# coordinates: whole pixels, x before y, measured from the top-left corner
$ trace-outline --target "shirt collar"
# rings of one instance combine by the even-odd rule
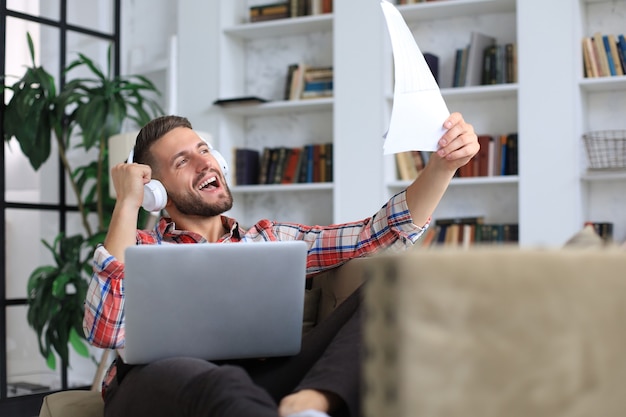
[[[182,237],[186,240],[190,239],[198,243],[205,243],[206,239],[197,233],[189,231],[176,229],[175,221],[168,217],[161,217],[155,226],[155,232],[159,240],[172,241],[180,241]],[[227,241],[238,242],[245,233],[245,231],[240,228],[238,223],[235,219],[222,215],[221,218],[224,229],[230,231],[220,238],[220,241]]]

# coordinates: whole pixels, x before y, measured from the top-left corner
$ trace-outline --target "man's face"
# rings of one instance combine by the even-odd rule
[[[151,150],[157,164],[158,177],[166,188],[169,201],[181,214],[196,216],[215,216],[223,213],[231,208],[233,201],[232,196],[218,163],[211,154],[208,145],[191,129],[180,127],[169,132],[152,145]]]

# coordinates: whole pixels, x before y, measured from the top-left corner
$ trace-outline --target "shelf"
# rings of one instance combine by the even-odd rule
[[[446,99],[488,99],[508,97],[516,97],[518,90],[518,84],[500,84],[496,85],[489,85],[465,87],[445,88],[441,90],[442,96]]]
[[[591,170],[582,175],[581,180],[589,182],[614,180],[617,181],[626,181],[626,169],[616,169],[614,170]]]
[[[251,105],[231,106],[221,108],[222,111],[228,114],[234,114],[244,116],[261,116],[281,114],[285,114],[308,113],[316,111],[331,111],[333,106],[334,99],[330,97],[328,98],[282,101],[277,101],[260,104]]]
[[[626,90],[626,76],[607,76],[609,77],[589,78],[585,78],[580,81],[580,86],[583,91],[588,92],[608,92],[618,90]]]
[[[413,21],[439,19],[461,17],[481,15],[493,13],[500,13],[515,12],[516,8],[516,0],[449,0],[445,1],[441,1],[398,6],[398,9],[405,19]]]
[[[247,40],[269,37],[286,36],[310,33],[315,32],[325,32],[332,31],[333,27],[333,14],[322,14],[324,15],[304,16],[300,17],[279,19],[268,21],[250,23],[246,23],[226,28],[223,30],[224,34],[234,37]]]
[[[497,85],[486,85],[466,87],[443,88],[440,90],[441,94],[445,100],[449,99],[454,100],[476,100],[502,98],[511,98],[516,97],[518,90],[518,84],[499,84]],[[389,93],[387,96],[387,100],[393,100],[393,94]]]
[[[459,186],[476,185],[517,184],[519,181],[519,177],[515,175],[508,175],[504,176],[477,177],[459,178],[453,178],[450,184],[450,187]],[[388,188],[397,189],[402,189],[411,184],[411,181],[394,180],[387,184]]]
[[[305,192],[314,191],[328,191],[333,189],[333,183],[329,182],[319,182],[321,183],[283,184],[261,185],[249,185],[235,186],[231,187],[231,192],[234,194],[256,194],[272,192],[290,192],[307,191]]]

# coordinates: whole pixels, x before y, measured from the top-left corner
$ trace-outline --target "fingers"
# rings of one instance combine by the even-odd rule
[[[279,416],[284,417],[305,410],[315,410],[325,412],[329,411],[329,400],[324,394],[318,391],[309,389],[305,389],[284,397],[279,404]]]
[[[456,160],[465,163],[477,153],[480,147],[473,126],[465,121],[460,113],[452,113],[448,119],[444,122],[444,126],[447,130],[439,142],[439,149],[437,153],[440,157],[450,161]]]
[[[130,198],[133,200],[138,200],[140,204],[143,197],[143,185],[151,180],[151,170],[149,166],[135,163],[121,163],[114,166],[111,170],[111,174],[118,201],[126,198]]]

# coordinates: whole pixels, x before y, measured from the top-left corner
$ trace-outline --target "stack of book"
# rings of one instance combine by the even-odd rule
[[[411,181],[418,177],[428,161],[431,152],[421,151],[408,151],[395,154],[397,173],[397,178],[404,181]]]
[[[592,78],[610,76],[620,76],[626,74],[626,40],[623,34],[617,35],[604,35],[597,31],[592,37],[584,37],[582,41],[583,57],[585,73],[585,77]]]
[[[494,244],[511,244],[519,242],[519,225],[515,223],[485,223],[482,216],[474,217],[452,218],[437,219],[429,228],[417,243],[423,247],[429,247],[438,245],[467,248],[475,245]]]
[[[280,19],[287,18],[291,16],[290,7],[289,2],[282,2],[278,3],[274,3],[268,4],[263,5],[253,6],[249,8],[249,22],[256,22]]]
[[[235,185],[265,184],[285,184],[323,182],[331,182],[333,178],[332,143],[324,143],[322,144],[309,144],[302,147],[265,147],[261,152],[251,149],[238,148],[234,150],[235,164]]]
[[[478,135],[478,139],[480,146],[479,152],[465,165],[457,171],[457,177],[465,178],[470,177],[489,176],[512,175],[518,175],[518,133],[509,133],[498,137],[484,134]]]
[[[333,95],[333,70],[332,66],[312,66],[305,64],[290,64],[287,70],[284,95],[284,100],[296,100],[300,99],[330,97]]]
[[[495,38],[479,32],[472,32],[469,45],[463,48],[457,49],[455,53],[455,64],[452,85],[454,87],[512,83],[517,83],[517,50],[516,43],[498,44]]]
[[[249,7],[249,22],[256,22],[294,17],[331,13],[333,9],[333,5],[332,0],[289,0],[285,1],[254,6]]]

